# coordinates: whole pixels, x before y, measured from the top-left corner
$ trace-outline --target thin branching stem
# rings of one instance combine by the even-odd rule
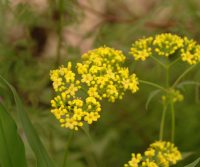
[[[149,85],[156,88],[160,89],[166,92],[168,92],[166,91],[168,90],[163,87],[155,83],[143,80],[139,80],[139,82],[144,84]]]
[[[161,121],[160,125],[160,129],[159,140],[162,141],[163,139],[164,132],[165,120],[167,108],[167,104],[164,104],[163,108]]]
[[[81,127],[80,128],[87,137],[93,146],[93,140],[90,134],[85,128]]]
[[[170,82],[170,66],[167,66],[166,71],[166,84],[167,88],[169,88]]]
[[[180,82],[182,78],[186,76],[196,65],[192,65],[192,66],[186,69],[177,79],[172,86],[172,88],[176,87],[179,82]]]
[[[164,64],[159,60],[155,57],[153,56],[150,57],[160,65],[165,68],[168,67]]]
[[[171,134],[171,142],[174,142],[175,136],[175,117],[174,104],[173,99],[171,99],[170,102],[171,116],[171,129],[172,127]]]
[[[169,65],[170,67],[177,63],[181,58],[182,57],[179,57],[171,63]]]

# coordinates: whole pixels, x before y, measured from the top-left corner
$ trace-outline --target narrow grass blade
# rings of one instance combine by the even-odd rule
[[[0,103],[0,166],[5,167],[27,167],[25,155],[25,150],[24,145],[17,131],[17,127],[13,119],[12,118],[3,106]]]
[[[22,102],[13,86],[11,85],[0,75],[0,81],[3,83],[10,89],[13,94],[16,105],[16,108],[20,119],[26,136],[30,146],[32,149],[35,155],[37,162],[37,167],[55,167],[55,166],[52,160],[49,156],[37,133],[32,124],[28,116],[24,110],[24,108]]]
[[[187,167],[197,167],[197,165],[200,161],[200,158],[197,159],[193,162],[191,164],[184,166]]]

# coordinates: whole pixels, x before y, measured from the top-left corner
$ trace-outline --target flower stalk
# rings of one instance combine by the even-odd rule
[[[167,109],[167,105],[165,104],[164,103],[162,114],[161,120],[160,127],[159,140],[162,141],[163,141],[164,130],[165,122],[166,113]]]

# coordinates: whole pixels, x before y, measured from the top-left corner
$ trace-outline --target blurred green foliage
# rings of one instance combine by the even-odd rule
[[[50,112],[50,100],[53,94],[51,84],[49,80],[49,71],[57,67],[57,63],[64,64],[69,60],[78,61],[80,57],[80,48],[73,47],[68,44],[64,45],[64,53],[62,52],[61,58],[58,63],[58,52],[52,57],[43,54],[49,32],[53,32],[59,37],[60,33],[59,26],[67,27],[82,20],[76,15],[82,15],[81,10],[78,6],[77,1],[57,0],[58,1],[49,0],[48,9],[41,13],[35,10],[29,5],[24,3],[13,7],[10,1],[0,0],[0,73],[16,88],[24,102],[25,108],[28,113],[33,124],[51,156],[57,162],[57,166],[61,166],[65,152],[66,142],[70,132],[69,130],[60,128],[57,121]],[[72,142],[69,148],[69,159],[66,166],[73,167],[120,167],[129,160],[131,152],[143,152],[150,143],[158,139],[161,114],[161,101],[159,96],[155,96],[149,104],[148,110],[145,109],[145,105],[149,96],[155,89],[141,84],[139,93],[132,95],[128,93],[122,101],[118,101],[114,104],[104,103],[103,111],[101,119],[96,123],[90,127],[91,138],[93,142],[81,131],[75,134]],[[136,63],[130,58],[128,53],[132,42],[138,38],[163,32],[170,32],[188,36],[200,42],[200,3],[196,0],[185,1],[173,0],[168,1],[166,0],[156,1],[149,11],[145,14],[141,16],[133,16],[124,12],[120,6],[123,1],[118,0],[114,2],[111,1],[107,2],[107,13],[112,15],[114,19],[105,19],[99,28],[93,47],[97,47],[105,44],[123,50],[129,58],[127,64],[130,68],[130,70],[135,72],[139,78],[164,84],[163,77],[163,72],[160,66],[156,65],[152,62],[148,61],[141,63]],[[177,166],[184,166],[199,157],[200,151],[200,125],[199,121],[200,115],[200,86],[186,85],[180,88],[185,96],[185,100],[176,106],[176,138],[175,143],[187,158],[180,162]],[[166,8],[170,8],[171,12],[169,20],[159,25],[152,21],[157,17],[158,11]],[[185,79],[200,82],[200,66],[198,65]],[[35,165],[35,160],[32,152],[25,139],[26,153],[30,167]],[[174,68],[172,74],[171,83],[186,67],[182,64],[177,64]],[[12,32],[14,26],[18,26],[23,30],[22,37],[15,39]],[[168,115],[165,138],[169,140],[170,132],[170,118]],[[6,94],[1,91],[0,97],[9,98],[10,94]],[[120,19],[126,17],[129,21]],[[87,34],[85,38],[91,37]],[[13,104],[9,104],[11,108]]]

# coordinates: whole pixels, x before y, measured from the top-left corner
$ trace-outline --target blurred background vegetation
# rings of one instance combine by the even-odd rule
[[[200,1],[196,0],[118,0],[112,1],[100,0],[11,0],[0,0],[0,74],[4,76],[17,90],[23,100],[26,110],[48,151],[60,167],[63,159],[68,136],[69,136],[70,130],[60,128],[59,123],[50,112],[50,101],[53,96],[51,84],[49,77],[49,71],[70,60],[76,62],[80,60],[81,54],[91,49],[104,45],[110,46],[122,50],[129,58],[127,63],[131,71],[134,71],[140,79],[150,80],[159,83],[163,83],[163,73],[162,68],[150,61],[139,63],[134,62],[128,53],[132,42],[137,39],[146,36],[154,35],[158,33],[167,32],[175,33],[182,36],[187,36],[200,42]],[[122,167],[130,158],[131,152],[143,152],[149,144],[158,139],[160,121],[162,108],[161,103],[160,96],[156,96],[150,103],[147,110],[145,106],[151,92],[156,91],[152,88],[141,84],[139,93],[133,95],[128,92],[123,101],[118,101],[114,104],[104,103],[101,119],[89,128],[93,142],[81,131],[75,134],[72,142],[69,147],[69,160],[66,166],[73,167]],[[199,121],[200,115],[200,90],[199,86],[192,86],[188,85],[180,88],[182,92],[185,96],[185,100],[176,106],[176,138],[175,143],[187,158],[182,162],[176,165],[181,167],[195,159],[200,154],[200,125]],[[171,83],[187,67],[181,63],[176,65],[171,73]],[[185,79],[200,82],[200,74],[199,65]],[[35,162],[33,154],[26,143],[26,152],[30,167],[35,166]],[[170,116],[167,120],[168,124],[165,133],[165,140],[169,139],[170,133]],[[13,110],[13,104],[9,103],[10,109]],[[15,112],[12,113],[17,121]],[[4,95],[0,92],[0,99]],[[21,130],[21,135],[23,138],[23,131]]]

